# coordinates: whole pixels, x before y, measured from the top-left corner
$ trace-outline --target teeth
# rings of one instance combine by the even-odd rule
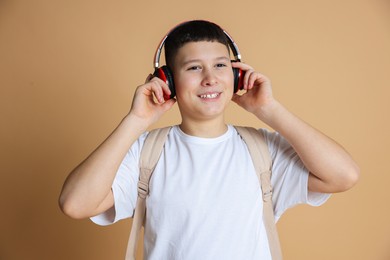
[[[212,93],[214,94],[208,94],[200,95],[201,98],[215,98],[220,94],[216,93]]]

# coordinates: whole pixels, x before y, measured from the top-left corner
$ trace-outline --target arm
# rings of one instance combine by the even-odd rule
[[[262,121],[267,124],[282,135],[293,147],[303,162],[306,167],[310,172],[308,184],[308,190],[315,192],[331,193],[344,191],[350,188],[357,182],[359,175],[359,168],[348,153],[336,142],[302,120],[289,111],[272,96],[271,84],[268,78],[261,74],[253,70],[250,66],[240,63],[233,63],[233,67],[239,67],[246,71],[244,79],[244,88],[248,91],[242,95],[234,95],[232,100],[245,109],[255,115]]]
[[[172,99],[164,102],[163,97],[164,94],[170,94],[170,90],[164,82],[157,78],[153,78],[145,84],[138,87],[135,93],[130,111],[107,139],[80,164],[70,173],[65,182],[59,200],[60,207],[65,214],[73,218],[84,218],[93,216],[105,211],[114,205],[114,200],[111,188],[113,182],[117,171],[128,150],[135,141],[151,124],[155,122],[167,111],[173,106],[176,100]],[[156,97],[157,102],[154,101],[153,96]]]

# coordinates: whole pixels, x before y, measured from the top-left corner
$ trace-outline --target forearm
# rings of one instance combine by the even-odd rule
[[[111,192],[111,187],[118,169],[128,150],[138,137],[141,134],[145,131],[147,126],[140,120],[133,116],[129,115],[123,119],[116,129],[112,133],[108,138],[79,165],[71,172],[64,184],[60,197],[60,205],[62,210],[68,215],[75,218],[81,218],[90,216],[98,213],[110,204],[105,201]]]
[[[301,159],[306,167],[315,178],[310,175],[309,184],[309,189],[313,191],[325,192],[329,193],[343,191],[348,189],[355,184],[359,174],[359,170],[356,164],[348,153],[337,143],[333,140],[300,119],[289,111],[282,105],[275,101],[265,109],[257,111],[256,116],[282,135],[290,143]]]
[[[308,189],[312,191],[324,192],[329,193],[347,190],[355,184],[359,175],[359,170],[356,164],[350,156],[341,146],[331,139],[306,123],[294,115],[273,98],[270,80],[265,76],[260,73],[255,71],[248,65],[241,63],[233,63],[232,66],[241,69],[245,71],[244,84],[244,89],[248,91],[242,95],[234,94],[232,100],[248,111],[254,114],[262,121],[267,124],[282,135],[293,147],[311,174],[309,176]]]

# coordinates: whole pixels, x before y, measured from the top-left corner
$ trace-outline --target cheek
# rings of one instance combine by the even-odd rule
[[[197,86],[198,82],[198,80],[197,79],[193,77],[177,76],[175,77],[174,75],[174,81],[176,93],[178,94],[183,92],[183,90],[188,91],[190,91]]]
[[[228,78],[227,82],[227,86],[229,86],[229,91],[232,92],[233,95],[234,89],[234,76],[232,72],[227,78]]]

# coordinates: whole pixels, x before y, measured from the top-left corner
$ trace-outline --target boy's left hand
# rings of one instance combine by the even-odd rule
[[[255,71],[252,67],[246,64],[239,62],[233,62],[232,65],[233,68],[239,68],[245,72],[244,81],[243,79],[244,89],[246,92],[241,95],[237,94],[233,94],[232,100],[240,106],[259,117],[262,117],[262,113],[275,101],[272,94],[272,89],[270,80],[267,77],[260,73]]]

